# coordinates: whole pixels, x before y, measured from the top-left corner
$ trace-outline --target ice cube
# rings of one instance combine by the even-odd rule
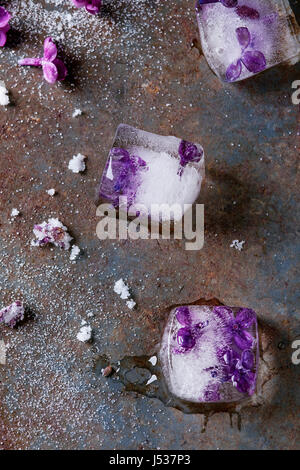
[[[258,361],[258,343],[257,320],[256,313],[252,309],[221,306],[202,306],[195,305],[177,307],[171,311],[163,336],[160,352],[160,357],[163,373],[170,392],[181,399],[192,402],[233,402],[242,400],[249,397],[255,392]]]
[[[185,212],[184,204],[194,204],[199,194],[204,176],[204,153],[201,145],[188,142],[172,136],[161,136],[137,129],[121,123],[117,130],[113,146],[109,154],[98,192],[99,200],[111,202],[117,209],[126,210],[131,206],[144,207],[145,215],[151,215],[151,206],[165,204],[169,207],[174,206],[177,211],[152,211],[152,218],[159,220],[179,220]],[[127,207],[120,200],[120,196],[127,198]]]
[[[244,79],[282,62],[300,57],[299,27],[288,0],[247,0],[246,4],[231,0],[218,2],[213,0],[197,0],[196,11],[200,34],[202,49],[211,68],[222,80],[232,82]]]

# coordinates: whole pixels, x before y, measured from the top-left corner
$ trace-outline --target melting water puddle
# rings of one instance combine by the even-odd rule
[[[133,392],[152,398],[159,399],[165,406],[175,408],[186,414],[202,414],[204,417],[204,423],[201,431],[203,434],[206,430],[209,418],[218,413],[228,413],[230,418],[230,424],[232,428],[235,415],[237,420],[237,427],[240,431],[242,426],[241,415],[241,407],[249,406],[249,400],[245,400],[242,405],[239,403],[194,403],[182,400],[170,393],[163,376],[159,362],[154,365],[153,356],[126,356],[113,364],[106,355],[101,355],[96,358],[94,369],[95,375],[106,380],[121,382],[124,386],[126,391]],[[109,365],[112,367],[113,371],[109,377],[102,377],[102,370]]]

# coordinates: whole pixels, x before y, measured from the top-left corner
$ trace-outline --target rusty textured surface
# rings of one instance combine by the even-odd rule
[[[101,18],[91,18],[81,12],[72,37],[60,38],[61,51],[71,72],[66,84],[50,86],[44,82],[38,69],[20,69],[16,64],[18,57],[38,55],[44,35],[58,32],[46,15],[59,11],[65,28],[67,11],[73,15],[76,10],[59,1],[15,0],[0,3],[11,7],[15,17],[7,46],[0,53],[0,79],[4,80],[11,93],[12,104],[0,113],[0,214],[1,306],[16,298],[23,299],[31,310],[31,317],[16,330],[0,329],[0,338],[8,346],[6,364],[0,366],[0,449],[113,449],[221,449],[299,449],[299,367],[291,363],[291,342],[300,336],[297,288],[297,263],[299,256],[298,194],[299,109],[291,103],[291,83],[300,77],[300,66],[281,66],[234,86],[221,84],[209,69],[197,46],[198,35],[193,7],[194,0],[168,2],[160,1],[106,2]],[[114,361],[126,355],[152,354],[162,335],[161,327],[167,306],[215,297],[224,304],[248,306],[256,310],[260,320],[262,361],[258,392],[253,404],[231,414],[219,411],[210,416],[204,429],[205,415],[184,413],[165,407],[159,400],[124,391],[122,384],[94,376],[93,361],[98,354],[106,354]],[[205,203],[205,248],[198,252],[186,252],[181,241],[99,241],[95,234],[97,220],[94,203],[94,191],[117,125],[121,122],[162,134],[171,134],[202,143],[206,152],[207,179],[200,201]],[[33,225],[50,216],[58,216],[67,226],[84,253],[75,264],[70,263],[68,252],[30,247]],[[130,312],[113,291],[113,283],[121,277],[128,281],[138,305],[136,310]],[[75,338],[81,323],[90,312],[95,315],[88,320],[94,329],[93,345],[82,344]],[[77,176],[67,169],[67,162],[77,152],[87,155],[87,171]],[[241,253],[229,247],[235,238],[247,241]],[[31,13],[36,4],[45,14],[39,24]],[[9,215],[15,206],[22,213],[12,222]],[[85,114],[75,119],[71,116],[75,108],[81,108]],[[52,198],[45,191],[54,187],[58,194]]]

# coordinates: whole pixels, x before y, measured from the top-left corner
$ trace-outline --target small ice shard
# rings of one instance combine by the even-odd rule
[[[229,246],[232,248],[234,248],[239,251],[242,251],[243,247],[243,246],[245,243],[245,241],[233,240],[231,245]]]
[[[149,385],[155,381],[157,381],[157,377],[154,373],[149,379],[146,384],[147,385]]]
[[[13,218],[19,215],[20,213],[20,211],[18,209],[14,208],[13,208],[11,212],[11,217],[13,217]]]
[[[127,305],[129,309],[133,309],[135,307],[136,303],[133,299],[128,300],[126,301],[126,305]]]
[[[2,323],[12,328],[19,322],[23,320],[24,318],[24,306],[22,302],[17,300],[10,305],[0,310],[0,323]]]
[[[8,91],[6,88],[5,83],[2,81],[0,81],[0,105],[5,106],[6,106],[10,103]]]
[[[85,170],[86,166],[84,161],[86,158],[86,156],[85,156],[80,153],[77,153],[79,154],[73,156],[71,160],[69,161],[68,168],[69,169],[74,173],[77,173],[82,172]]]
[[[47,223],[46,220],[40,224],[34,225],[33,232],[36,238],[35,240],[32,240],[31,245],[34,246],[40,246],[42,247],[48,244],[52,244],[65,250],[68,250],[70,247],[70,242],[72,238],[67,231],[67,227],[66,227],[57,219],[53,218],[49,218]]]
[[[162,370],[170,392],[182,399],[192,402],[231,402],[240,401],[252,395],[255,391],[259,356],[258,351],[258,341],[257,318],[255,313],[252,309],[221,306],[200,306],[195,305],[177,307],[171,311],[163,336],[160,353]]]
[[[149,360],[149,361],[154,367],[157,363],[157,356],[152,356]]]
[[[50,189],[46,191],[48,195],[52,196],[52,197],[56,194],[56,190],[53,188]]]
[[[75,261],[78,257],[80,253],[80,248],[78,246],[74,245],[73,244],[70,255],[70,259],[71,261]]]
[[[78,117],[78,116],[82,115],[82,110],[78,108],[76,108],[73,113],[72,116],[74,118]]]
[[[196,200],[199,194],[204,176],[204,152],[202,146],[173,136],[162,136],[151,133],[122,124],[118,126],[113,146],[109,153],[98,191],[99,202],[103,201],[112,203],[114,207],[127,212],[131,206],[140,207],[137,212],[143,216],[150,215],[154,221],[175,221],[180,220],[187,209],[188,204],[192,205]]]
[[[3,340],[0,340],[0,365],[5,365],[6,363],[6,346]]]
[[[92,334],[92,330],[91,326],[87,325],[84,325],[83,327],[82,325],[77,335],[77,339],[82,342],[87,342],[91,340]]]

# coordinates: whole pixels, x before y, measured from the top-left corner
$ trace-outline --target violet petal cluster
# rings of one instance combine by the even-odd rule
[[[236,62],[231,64],[228,68],[226,72],[226,78],[228,82],[232,82],[237,80],[241,76],[243,64],[251,73],[257,73],[263,71],[266,67],[266,59],[263,53],[259,51],[253,50],[247,50],[250,45],[251,41],[251,37],[249,29],[246,27],[240,27],[236,29],[236,33],[239,44],[241,45],[242,51],[241,57]]]
[[[57,48],[51,37],[47,37],[44,42],[44,54],[42,58],[24,58],[17,63],[22,66],[33,66],[42,67],[44,77],[46,81],[52,84],[57,81],[61,81],[65,79],[67,75],[67,69],[63,61],[57,58]]]
[[[22,302],[20,301],[15,301],[10,305],[0,310],[0,323],[2,323],[12,328],[19,322],[23,320],[24,318],[24,306]]]
[[[78,8],[85,8],[87,12],[94,15],[98,14],[100,10],[102,2],[102,0],[72,0],[73,4]]]
[[[2,47],[5,45],[7,38],[7,32],[8,32],[10,28],[9,21],[11,17],[11,14],[4,8],[0,6],[0,47]]]

